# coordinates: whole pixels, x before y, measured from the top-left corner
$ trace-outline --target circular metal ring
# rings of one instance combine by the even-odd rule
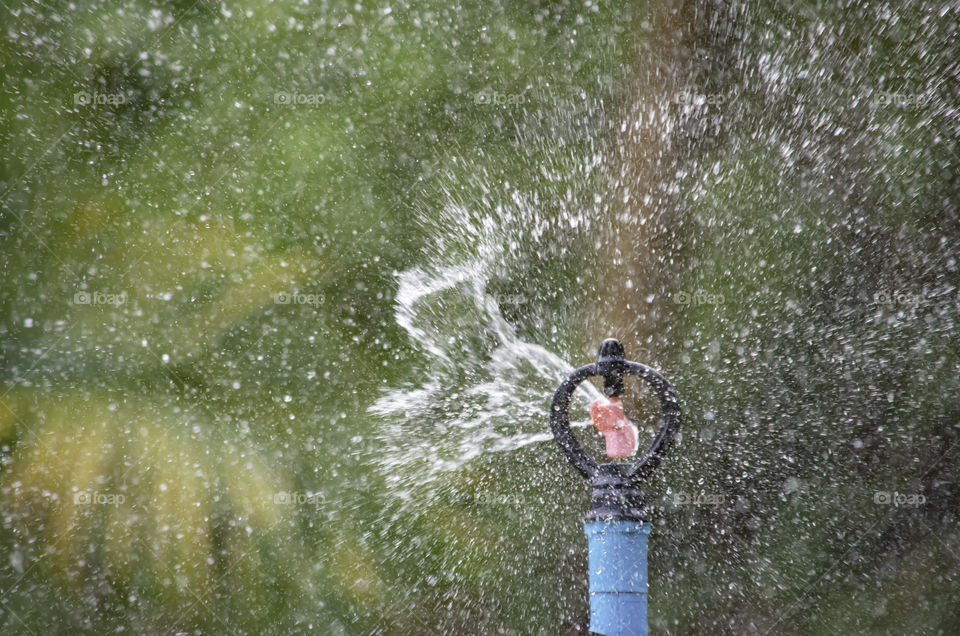
[[[626,360],[617,360],[618,366],[623,372],[641,378],[654,389],[660,401],[662,413],[661,427],[648,448],[632,465],[625,476],[639,480],[645,478],[657,467],[669,448],[679,428],[681,417],[681,411],[675,388],[656,371],[646,365]],[[551,407],[550,422],[552,432],[558,444],[569,460],[586,478],[591,479],[597,474],[599,464],[584,451],[570,427],[569,416],[569,406],[571,395],[578,386],[589,377],[605,375],[600,368],[600,363],[592,363],[574,370],[556,390]]]

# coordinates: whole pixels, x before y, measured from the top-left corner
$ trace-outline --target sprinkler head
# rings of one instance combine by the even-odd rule
[[[608,397],[618,397],[624,392],[623,376],[626,369],[626,364],[624,348],[621,342],[614,338],[608,338],[601,343],[598,353],[597,372],[604,377],[603,393]]]
[[[639,485],[658,465],[670,446],[680,424],[681,411],[675,390],[669,382],[656,371],[643,364],[626,360],[622,344],[617,339],[606,339],[599,348],[599,361],[575,369],[560,385],[555,392],[550,412],[550,426],[559,447],[574,467],[592,483],[593,491],[587,521],[646,521],[647,515]],[[648,448],[632,464],[610,463],[599,464],[584,451],[570,427],[569,412],[571,395],[581,383],[593,376],[604,376],[604,393],[613,398],[623,392],[623,374],[631,374],[646,382],[656,391],[662,410],[661,427]],[[623,432],[628,422],[621,424],[622,407],[617,399],[614,407],[598,401],[591,408],[591,414],[600,429],[608,428],[604,436]],[[629,440],[631,449],[636,440],[614,439],[612,445],[608,436],[608,455],[624,456],[623,450]]]
[[[623,360],[625,356],[625,351],[621,342],[614,338],[608,338],[603,341],[598,350],[599,358],[598,362],[603,362],[613,360]]]
[[[626,360],[623,355],[623,346],[617,339],[608,339],[601,345],[597,362],[574,369],[556,390],[550,409],[550,427],[560,449],[575,468],[586,478],[592,480],[599,478],[604,480],[614,475],[623,482],[633,484],[643,480],[657,467],[671,445],[680,425],[681,410],[674,387],[655,370],[643,364]],[[633,375],[650,385],[657,394],[662,412],[661,427],[648,448],[629,467],[616,464],[599,464],[584,451],[570,427],[569,412],[571,396],[578,386],[590,377],[604,376],[604,393],[613,398],[623,392],[623,374]]]

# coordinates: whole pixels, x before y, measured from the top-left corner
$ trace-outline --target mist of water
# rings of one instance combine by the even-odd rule
[[[572,365],[542,345],[523,340],[502,313],[499,300],[487,287],[508,253],[498,246],[506,246],[510,238],[488,217],[476,232],[467,232],[475,253],[457,260],[450,249],[433,250],[436,261],[399,273],[396,300],[396,320],[426,359],[421,383],[387,389],[368,410],[385,420],[381,446],[383,471],[393,481],[412,476],[419,483],[428,482],[432,473],[459,468],[481,453],[515,450],[529,444],[549,441],[554,438],[546,427],[548,402],[559,381],[573,369]],[[579,387],[572,404],[573,426],[585,426],[589,421],[575,416],[586,412],[586,405],[602,395],[593,384],[586,382]],[[447,212],[452,227],[469,228],[470,214],[454,208]],[[521,225],[536,219],[519,219]]]

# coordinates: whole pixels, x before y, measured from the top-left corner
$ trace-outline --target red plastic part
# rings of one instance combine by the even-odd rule
[[[637,451],[637,436],[636,427],[625,417],[621,400],[616,397],[609,398],[601,397],[593,402],[590,407],[590,414],[596,428],[604,435],[606,443],[606,454],[612,458],[620,458],[632,456]]]

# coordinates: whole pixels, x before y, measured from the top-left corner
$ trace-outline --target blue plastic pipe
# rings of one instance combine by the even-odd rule
[[[651,527],[649,523],[636,521],[613,520],[586,522],[584,528],[588,541],[590,613],[590,631],[605,636],[648,636],[647,607],[648,585],[647,562],[647,540]]]

